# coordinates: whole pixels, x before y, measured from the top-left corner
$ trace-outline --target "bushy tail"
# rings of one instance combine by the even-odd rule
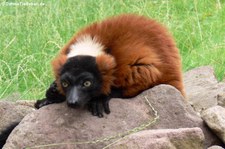
[[[12,131],[19,123],[20,122],[15,122],[17,123],[14,123],[9,126],[3,131],[1,132],[0,137],[0,149],[2,149],[4,145],[5,144],[8,137]]]

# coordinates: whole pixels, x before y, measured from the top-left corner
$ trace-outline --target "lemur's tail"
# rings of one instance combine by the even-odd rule
[[[4,130],[1,132],[0,133],[0,149],[2,149],[4,145],[5,144],[8,137],[12,131],[19,123],[20,122],[16,122],[14,123],[9,126]]]

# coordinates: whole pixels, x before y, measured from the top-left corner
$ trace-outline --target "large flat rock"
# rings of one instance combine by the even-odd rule
[[[47,147],[50,148],[64,149],[65,148],[70,149],[77,148],[88,149],[92,148],[95,149],[102,148],[118,140],[123,136],[130,135],[144,129],[166,129],[189,128],[198,127],[202,129],[205,137],[204,146],[207,147],[220,143],[216,136],[206,127],[202,120],[193,110],[189,104],[175,88],[167,85],[159,85],[142,93],[133,99],[121,100],[123,99],[112,99],[110,102],[111,114],[107,115],[104,115],[104,118],[98,118],[93,116],[85,109],[81,110],[68,108],[65,103],[59,104],[55,104],[44,107],[26,116],[11,134],[4,148],[5,149],[32,147],[42,145],[52,144]],[[156,122],[148,126],[154,119]],[[157,120],[153,118],[156,116],[160,116]],[[147,100],[150,102],[151,106],[148,104]],[[56,143],[57,145],[52,145]],[[63,143],[65,144],[58,144]]]

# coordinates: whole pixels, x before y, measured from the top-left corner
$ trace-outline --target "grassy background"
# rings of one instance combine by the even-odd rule
[[[210,65],[215,68],[217,77],[222,80],[225,76],[225,1],[223,0],[130,0],[61,0],[56,1],[38,0],[27,0],[24,2],[43,3],[36,6],[24,6],[15,0],[10,1],[0,0],[0,99],[16,92],[17,99],[35,99],[44,97],[45,91],[49,84],[54,80],[51,71],[50,62],[59,50],[71,37],[76,31],[89,23],[103,19],[108,16],[124,13],[134,13],[148,16],[157,20],[166,25],[174,36],[181,53],[183,61],[183,70],[185,71],[203,65]]]

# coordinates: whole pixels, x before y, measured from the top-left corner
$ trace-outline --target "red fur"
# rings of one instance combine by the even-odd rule
[[[102,76],[103,82],[102,93],[107,94],[111,93],[110,92],[111,86],[114,85],[114,80],[116,79],[114,75],[115,71],[116,65],[115,61],[113,57],[107,54],[102,55],[98,56],[97,55],[96,60],[97,64]]]
[[[184,95],[181,67],[181,62],[179,52],[172,37],[164,27],[155,21],[145,17],[129,14],[110,18],[99,23],[95,23],[83,29],[72,38],[61,51],[58,57],[53,62],[53,70],[57,81],[58,78],[58,73],[65,60],[65,56],[68,54],[70,45],[76,42],[76,39],[82,35],[87,34],[91,35],[92,37],[96,37],[105,48],[106,53],[96,57],[96,61],[101,72],[104,83],[102,89],[102,93],[109,94],[111,86],[123,88],[124,93],[124,97],[131,97],[136,95],[142,91],[159,84],[168,84],[175,87]]]

